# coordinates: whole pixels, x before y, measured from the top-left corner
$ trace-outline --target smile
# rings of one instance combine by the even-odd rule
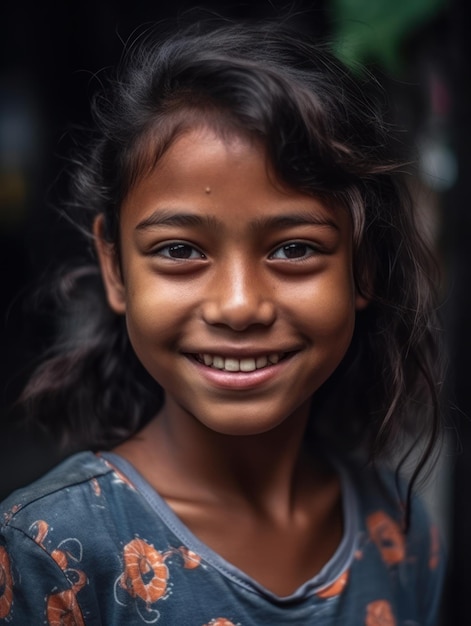
[[[194,359],[210,368],[230,372],[251,372],[274,365],[288,356],[288,353],[270,353],[270,354],[254,357],[248,357],[239,359],[232,357],[227,358],[219,355],[203,354],[194,355]]]

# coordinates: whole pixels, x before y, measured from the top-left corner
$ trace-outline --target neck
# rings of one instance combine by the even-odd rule
[[[303,439],[308,416],[308,406],[304,407],[277,427],[265,433],[247,436],[236,436],[217,433],[209,429],[180,408],[167,403],[159,414],[139,435],[119,447],[117,451],[134,463],[165,498],[185,499],[189,494],[201,501],[233,504],[239,500],[259,511],[277,511],[287,514],[293,509],[297,493],[310,475],[310,486],[314,472],[303,456]]]

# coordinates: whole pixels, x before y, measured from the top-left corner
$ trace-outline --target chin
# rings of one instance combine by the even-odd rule
[[[268,420],[246,417],[242,420],[239,413],[237,417],[225,419],[222,423],[220,419],[216,421],[206,419],[200,421],[207,428],[221,435],[240,437],[256,436],[265,434],[278,428],[285,420],[274,421],[273,418]]]

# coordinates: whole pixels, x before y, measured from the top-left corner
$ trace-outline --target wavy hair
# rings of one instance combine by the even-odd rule
[[[149,31],[127,50],[117,72],[110,75],[92,102],[96,127],[86,149],[76,156],[68,213],[89,238],[94,217],[105,214],[105,237],[115,245],[119,256],[119,222],[121,202],[137,179],[152,168],[179,134],[198,125],[211,127],[219,133],[243,134],[263,143],[277,177],[287,185],[349,210],[353,225],[355,282],[359,293],[369,299],[369,307],[358,313],[353,341],[341,366],[314,396],[311,428],[331,438],[335,445],[361,446],[374,458],[420,440],[422,450],[416,473],[429,457],[440,432],[439,399],[440,374],[434,287],[437,282],[435,265],[417,227],[410,195],[403,180],[404,160],[399,157],[393,128],[384,121],[385,98],[372,78],[364,74],[355,77],[322,46],[276,23],[199,23],[167,35]],[[159,409],[163,395],[137,361],[130,346],[122,319],[112,314],[106,303],[94,255],[87,266],[75,270],[59,280],[58,298],[65,318],[76,322],[61,325],[59,337],[25,389],[22,397],[39,421],[69,440],[95,448],[109,447],[126,438]],[[77,321],[77,311],[86,312]]]

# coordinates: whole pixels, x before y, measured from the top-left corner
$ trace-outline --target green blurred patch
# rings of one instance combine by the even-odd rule
[[[378,63],[394,74],[400,72],[402,66],[401,45],[415,30],[440,13],[447,5],[447,0],[328,0],[327,5],[330,14],[334,45],[334,53],[349,66],[373,62]]]

